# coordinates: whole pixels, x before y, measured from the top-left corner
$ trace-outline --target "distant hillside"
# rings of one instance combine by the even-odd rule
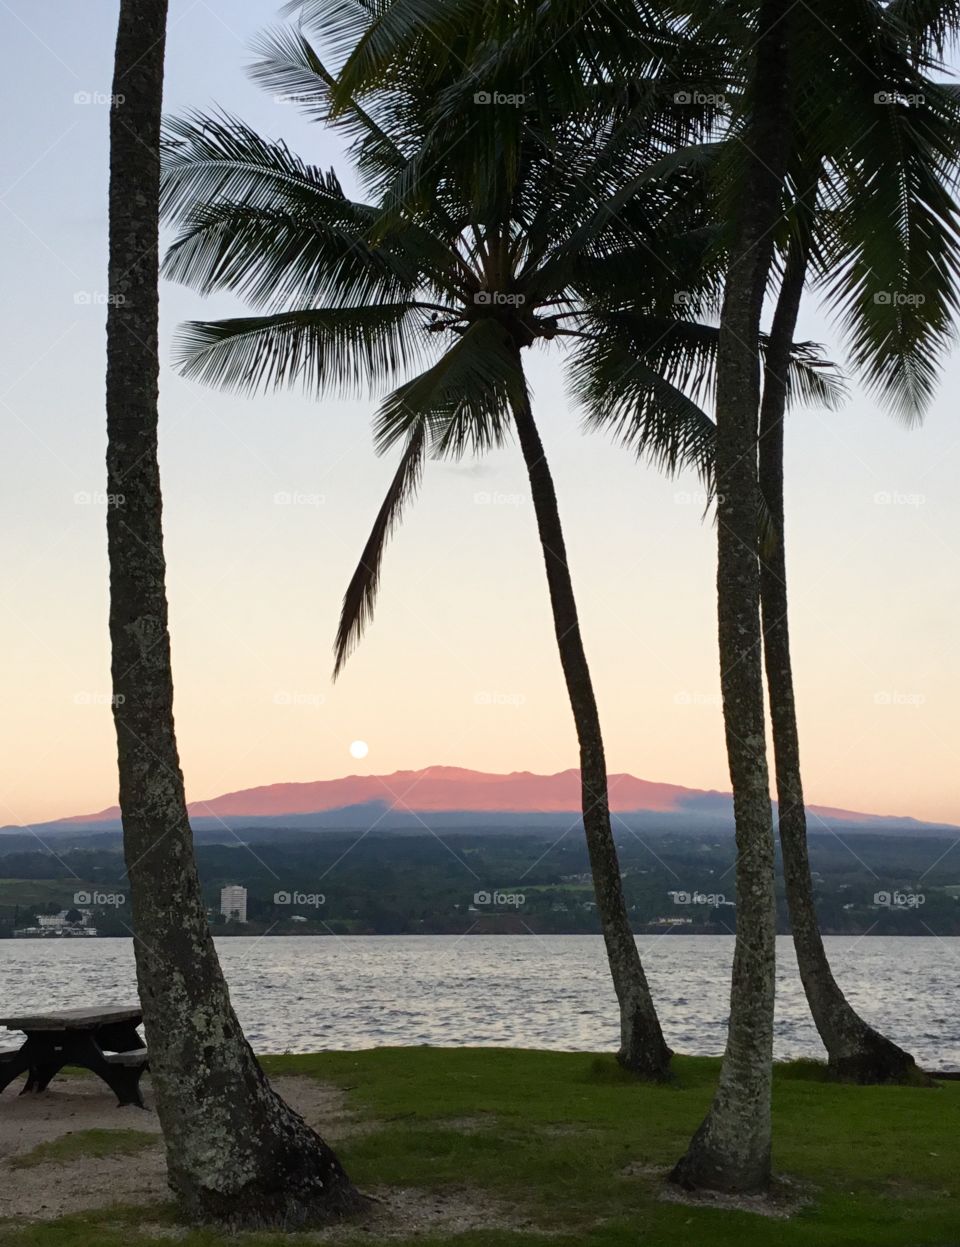
[[[519,772],[496,774],[436,765],[420,770],[298,783],[280,783],[238,791],[190,804],[191,818],[197,828],[275,826],[305,829],[346,828],[375,823],[378,829],[416,830],[439,826],[502,829],[548,830],[569,818],[576,819],[580,808],[580,774],[575,768],[550,775]],[[733,829],[731,794],[653,782],[623,773],[609,776],[611,810],[624,825],[683,831]],[[922,823],[918,820],[810,806],[811,830],[829,830],[836,826],[851,831],[929,834],[945,830],[947,825]],[[60,819],[45,826],[75,831],[112,829],[118,825],[119,808],[111,807],[95,813]]]

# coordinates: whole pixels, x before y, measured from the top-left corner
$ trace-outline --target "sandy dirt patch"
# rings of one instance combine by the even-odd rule
[[[116,1203],[141,1205],[168,1198],[164,1155],[158,1119],[153,1110],[149,1079],[143,1081],[147,1111],[131,1106],[119,1108],[112,1093],[98,1079],[83,1077],[57,1078],[45,1093],[20,1097],[12,1086],[0,1098],[0,1218],[52,1219],[70,1212],[86,1211]],[[284,1076],[272,1080],[278,1092],[332,1143],[372,1124],[361,1120],[347,1108],[345,1092],[307,1077]],[[93,1129],[142,1131],[157,1135],[157,1143],[130,1156],[80,1157],[63,1162],[49,1160],[28,1168],[11,1168],[10,1160],[69,1134]]]
[[[726,1195],[710,1191],[688,1192],[666,1182],[658,1197],[665,1202],[681,1204],[691,1207],[703,1207],[733,1211],[741,1211],[776,1220],[788,1220],[813,1201],[812,1191],[781,1177],[774,1181],[769,1192],[763,1195]]]

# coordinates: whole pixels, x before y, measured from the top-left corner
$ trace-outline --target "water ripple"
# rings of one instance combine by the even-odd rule
[[[254,1047],[264,1052],[352,1049],[396,1044],[502,1045],[571,1050],[610,1050],[618,1044],[617,1016],[601,938],[589,936],[318,937],[224,938],[216,942],[237,1012]],[[960,1070],[960,1026],[955,1007],[960,961],[960,938],[832,937],[825,941],[837,979],[861,1014],[932,1068]],[[125,1002],[137,995],[131,940],[1,942],[2,1013]],[[706,1054],[722,1052],[727,1024],[732,936],[679,936],[638,941],[668,1041],[681,1052]],[[822,1048],[808,1013],[789,937],[778,938],[778,982],[775,1048],[777,1058],[822,1057]]]

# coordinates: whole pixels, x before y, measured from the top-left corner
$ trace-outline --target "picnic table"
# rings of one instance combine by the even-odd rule
[[[28,1077],[20,1094],[42,1092],[63,1066],[78,1066],[96,1073],[117,1094],[119,1105],[133,1104],[145,1108],[139,1087],[140,1078],[148,1065],[146,1046],[137,1029],[143,1019],[140,1006],[112,1006],[93,1009],[75,1009],[53,1012],[43,1012],[0,1018],[0,1026],[25,1033],[26,1038],[20,1048],[0,1053],[0,1093],[20,1074],[27,1072]]]

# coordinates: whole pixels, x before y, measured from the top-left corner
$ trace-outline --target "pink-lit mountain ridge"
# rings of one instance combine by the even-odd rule
[[[441,815],[479,825],[489,820],[518,822],[523,815],[538,823],[548,816],[577,816],[580,808],[580,771],[571,769],[550,775],[521,772],[497,774],[445,766],[434,766],[416,771],[399,771],[386,775],[350,775],[338,779],[267,785],[233,792],[189,804],[194,823],[227,822],[232,826],[265,821],[307,826],[315,814],[318,826],[356,825],[357,819],[374,821],[384,830],[392,825],[412,826],[424,818],[433,826]],[[609,775],[610,808],[618,817],[636,816],[672,824],[690,820],[732,826],[731,794],[649,781],[624,773]],[[837,824],[869,830],[919,830],[934,827],[909,818],[861,813],[821,806],[809,806],[812,831]],[[94,813],[58,821],[58,826],[109,825],[120,818],[117,806]]]

